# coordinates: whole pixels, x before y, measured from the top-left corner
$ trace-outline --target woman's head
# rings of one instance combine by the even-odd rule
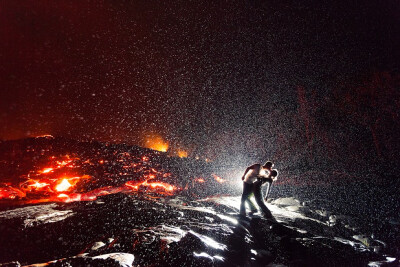
[[[274,170],[271,170],[270,175],[271,177],[276,178],[278,175],[278,171],[276,169],[272,169]]]

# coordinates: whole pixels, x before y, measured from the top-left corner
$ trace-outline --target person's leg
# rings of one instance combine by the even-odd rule
[[[241,199],[240,211],[240,215],[246,215],[245,204],[246,201],[249,197],[252,192],[252,185],[247,183],[243,182],[243,191]]]
[[[264,201],[267,201],[269,194],[270,191],[272,186],[272,182],[267,182],[267,186],[263,186],[266,187],[265,194],[264,192],[263,197]]]
[[[258,205],[261,209],[264,214],[265,217],[268,218],[273,218],[273,216],[272,214],[265,204],[262,198],[261,185],[262,184],[256,184],[254,187],[254,194],[256,201]]]
[[[246,204],[247,203],[251,213],[256,213],[258,210],[251,198],[254,195],[253,192],[251,192],[246,200]]]

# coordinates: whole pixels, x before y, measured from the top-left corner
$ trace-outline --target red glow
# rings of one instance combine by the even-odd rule
[[[68,198],[70,197],[66,194],[60,194],[56,197],[61,198]]]
[[[11,187],[0,187],[0,199],[14,199],[17,197],[25,197],[25,193],[18,189]]]
[[[72,186],[68,181],[67,179],[63,179],[55,188],[57,191],[61,192],[68,191],[68,189]]]
[[[39,172],[43,174],[44,174],[52,172],[54,169],[52,168],[45,168],[41,171]]]
[[[188,152],[183,150],[178,150],[177,153],[180,158],[184,158],[188,157]]]
[[[85,201],[91,201],[96,199],[100,196],[122,192],[127,193],[137,192],[141,191],[146,192],[151,192],[160,195],[172,195],[180,188],[165,182],[155,180],[157,177],[162,178],[170,178],[172,174],[163,171],[144,163],[150,160],[150,156],[144,155],[139,158],[143,162],[127,164],[122,166],[127,171],[119,173],[122,175],[129,175],[137,169],[130,169],[139,166],[143,166],[138,170],[144,172],[141,181],[130,180],[121,186],[112,186],[104,187],[85,192],[76,192],[78,183],[82,182],[85,178],[89,180],[84,183],[90,183],[92,179],[95,183],[94,177],[87,175],[79,175],[81,164],[91,164],[96,161],[86,159],[82,161],[78,158],[66,155],[60,158],[53,156],[49,158],[49,162],[46,167],[35,168],[37,171],[31,171],[26,175],[21,176],[21,179],[27,179],[14,188],[9,183],[0,188],[0,199],[11,199],[21,198],[27,203],[62,202]],[[98,164],[103,164],[105,160],[97,160]],[[124,157],[131,157],[128,153]],[[79,188],[84,191],[84,186]],[[62,172],[61,176],[56,175]]]
[[[160,135],[154,134],[150,134],[146,136],[145,143],[145,147],[148,148],[158,151],[165,152],[167,152],[169,146],[168,142],[163,139]]]
[[[51,184],[43,182],[32,180],[30,181],[34,183],[30,184],[29,184],[26,186],[33,188],[38,189],[46,187],[50,185]]]
[[[161,182],[150,182],[147,180],[143,181],[145,182],[129,181],[125,184],[125,185],[134,191],[138,191],[141,186],[153,188],[151,189],[160,189],[166,193],[164,194],[169,194],[174,192],[174,191],[178,189],[178,188],[174,186],[167,183]]]
[[[217,182],[222,183],[226,182],[226,180],[214,174],[212,174],[212,175]]]
[[[55,137],[49,134],[43,134],[45,135],[41,135],[34,137],[37,138],[53,138]]]
[[[150,186],[152,188],[162,188],[167,191],[171,192],[175,190],[176,188],[176,187],[166,183],[160,182],[152,182],[148,183],[147,180],[141,185]]]

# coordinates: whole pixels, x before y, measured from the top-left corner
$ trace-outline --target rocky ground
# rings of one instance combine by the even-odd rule
[[[375,182],[368,180],[362,183],[357,179],[335,179],[339,176],[321,168],[316,172],[305,173],[296,168],[294,173],[287,169],[281,170],[282,174],[272,189],[268,206],[278,223],[265,220],[259,213],[241,220],[238,216],[241,188],[240,174],[236,166],[222,166],[202,160],[174,157],[165,153],[126,145],[80,142],[59,138],[45,137],[0,142],[0,266],[367,266],[399,266],[400,252],[399,183],[395,180]]]
[[[244,220],[238,219],[239,196],[213,196],[197,199],[181,195],[172,197],[158,197],[153,195],[125,194],[120,193],[101,197],[94,201],[66,203],[49,203],[25,206],[3,207],[0,213],[0,261],[7,266],[43,266],[38,263],[44,263],[49,266],[292,266],[380,266],[398,266],[399,260],[388,254],[383,242],[361,234],[346,219],[329,216],[300,203],[295,198],[281,198],[271,201],[268,205],[279,223],[274,223],[267,221],[257,214]]]

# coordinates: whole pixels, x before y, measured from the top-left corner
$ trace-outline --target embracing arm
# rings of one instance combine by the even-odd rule
[[[267,182],[270,184],[273,184],[271,183],[277,180],[278,173],[276,169],[274,169],[270,171],[268,176],[264,178],[265,177],[261,177],[261,179],[259,180],[261,180],[263,184]]]
[[[267,181],[270,185],[274,180],[274,179],[270,177],[266,178],[261,178],[262,184],[266,183]]]
[[[259,164],[255,164],[253,165],[248,167],[245,171],[242,177],[242,181],[243,180],[245,179],[245,175],[246,175],[248,171],[255,169],[260,168]]]

